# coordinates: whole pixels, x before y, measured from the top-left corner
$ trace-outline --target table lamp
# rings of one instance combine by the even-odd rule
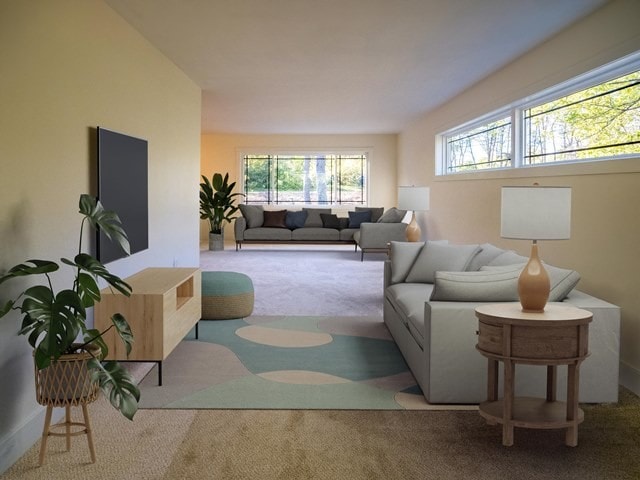
[[[416,242],[420,240],[421,234],[421,230],[416,220],[415,211],[425,211],[429,210],[429,196],[430,192],[429,187],[419,186],[398,186],[398,208],[402,210],[412,211],[412,219],[406,230],[406,238],[408,242]]]
[[[530,259],[520,275],[518,281],[518,292],[523,312],[543,312],[549,296],[550,288],[550,282],[549,277],[539,257],[537,240],[557,240],[570,238],[571,202],[571,187],[546,187],[535,185],[527,186],[502,187],[501,212],[501,238],[533,240]]]

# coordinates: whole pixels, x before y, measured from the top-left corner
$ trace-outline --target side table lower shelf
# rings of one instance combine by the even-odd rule
[[[515,397],[513,405],[511,424],[515,427],[542,429],[559,429],[573,426],[582,423],[584,419],[584,413],[582,409],[578,408],[575,420],[567,420],[567,407],[566,402],[558,401],[549,401],[543,398],[525,397]],[[503,398],[495,401],[488,401],[482,402],[479,406],[480,415],[492,424],[504,424],[504,419],[503,415],[504,409],[504,405]]]

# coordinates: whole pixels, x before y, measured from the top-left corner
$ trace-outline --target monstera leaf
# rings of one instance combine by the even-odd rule
[[[46,368],[65,354],[86,351],[95,356],[90,362],[88,368],[105,393],[109,396],[111,404],[131,420],[137,409],[139,391],[132,378],[117,362],[107,362],[103,365],[100,360],[108,357],[108,347],[102,336],[113,328],[126,347],[127,355],[132,349],[133,337],[129,324],[121,314],[115,314],[112,318],[113,325],[103,332],[86,327],[87,309],[100,300],[99,280],[104,280],[110,287],[129,297],[133,289],[125,281],[109,272],[105,266],[89,254],[82,252],[83,227],[87,222],[93,229],[98,229],[129,254],[129,244],[127,236],[117,215],[113,212],[105,210],[99,201],[84,193],[79,199],[79,210],[83,217],[80,228],[79,251],[73,260],[62,258],[61,263],[73,267],[76,273],[71,288],[63,289],[56,293],[51,275],[59,271],[60,265],[54,261],[33,259],[16,265],[0,277],[0,284],[15,278],[30,276],[44,276],[43,284],[28,287],[14,299],[10,299],[0,306],[0,318],[17,309],[23,316],[19,334],[26,336],[29,343],[34,349],[35,364],[38,369]],[[100,353],[94,352],[90,345],[98,347]],[[77,343],[80,337],[85,343]]]

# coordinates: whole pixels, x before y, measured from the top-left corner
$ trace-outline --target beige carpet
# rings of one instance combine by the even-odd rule
[[[487,425],[475,411],[373,411],[155,410],[139,411],[130,423],[101,400],[90,406],[95,436],[98,463],[89,465],[88,449],[84,437],[75,437],[70,452],[64,452],[64,439],[52,438],[45,465],[37,468],[38,443],[7,472],[1,479],[91,479],[366,479],[518,479],[611,480],[640,478],[640,399],[623,389],[619,405],[586,406],[586,420],[580,427],[578,448],[565,447],[563,431],[516,429],[515,446],[502,448],[500,427]]]

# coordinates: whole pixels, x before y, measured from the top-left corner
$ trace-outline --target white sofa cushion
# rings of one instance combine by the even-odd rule
[[[411,283],[415,282],[422,283],[433,283],[435,279],[435,272],[440,271],[465,271],[474,256],[480,252],[480,246],[476,244],[468,245],[455,245],[443,244],[432,242],[427,242],[419,253],[408,274],[405,281]]]
[[[401,242],[391,241],[390,256],[393,260],[392,264],[393,264],[391,280],[392,284],[404,282],[416,259],[425,244],[424,242]]]
[[[487,263],[488,266],[505,266],[517,264],[521,265],[528,262],[529,258],[520,255],[511,250],[508,251],[504,251],[496,257]]]
[[[404,283],[390,286],[385,292],[386,299],[391,303],[396,311],[400,313],[404,324],[420,347],[424,346],[425,328],[424,320],[425,308],[425,304],[432,291],[433,285],[417,283],[413,284]]]
[[[466,270],[469,271],[478,271],[481,267],[486,265],[493,260],[502,254],[506,251],[490,243],[485,243],[481,245],[480,244],[481,250],[477,255],[476,254],[469,264]]]

